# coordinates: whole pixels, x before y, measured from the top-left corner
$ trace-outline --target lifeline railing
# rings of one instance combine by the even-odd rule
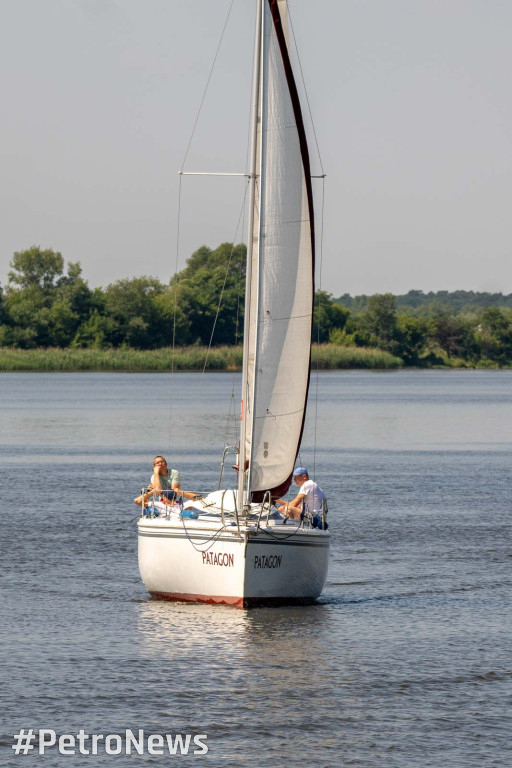
[[[238,512],[238,507],[237,502],[236,493],[234,489],[225,489],[222,494],[221,501],[221,519],[224,526],[225,524],[224,502],[225,494],[230,492],[233,494],[234,510],[236,521],[238,533],[240,533],[240,524]]]
[[[142,505],[140,517],[147,517],[151,518],[165,516],[168,520],[172,507],[167,505],[165,511],[157,511],[156,515],[155,504],[158,496],[162,493],[156,489],[149,489],[144,486],[141,490]],[[226,523],[225,517],[226,513],[230,514],[234,514],[238,531],[240,534],[240,522],[236,500],[236,491],[233,489],[225,489],[222,494],[220,510],[222,523],[224,526]],[[224,510],[224,501],[226,494],[230,492],[233,494],[233,510]],[[181,512],[183,509],[183,496],[178,493],[178,506]],[[147,500],[148,506],[143,506]]]
[[[313,527],[313,519],[318,513],[307,512],[305,506],[305,500],[303,500],[303,510],[301,518],[301,527],[304,528],[306,523],[308,523],[309,527]],[[327,503],[327,499],[323,498],[322,501],[322,509],[321,513],[322,525],[322,530],[326,530],[326,518],[328,510]]]
[[[267,490],[264,495],[261,505],[256,527],[259,528],[266,502],[268,504],[267,511],[266,523],[268,527],[272,503],[272,497],[270,491]]]
[[[221,490],[221,485],[224,468],[226,455],[232,452],[236,459],[238,452],[238,446],[226,446],[224,449],[221,462],[220,469],[218,484],[217,490]]]
[[[171,508],[170,506],[166,506],[165,514],[158,511],[155,516],[155,505],[157,498],[162,493],[156,489],[150,489],[143,487],[141,491],[142,502],[141,509],[141,517],[148,517],[152,518],[156,516],[160,517],[164,515],[167,519],[170,516]],[[183,504],[183,496],[178,494],[177,497],[179,509],[182,510]],[[148,501],[148,507],[144,506],[146,501]],[[149,514],[147,510],[151,510]]]
[[[323,497],[322,502],[322,530],[326,530],[326,517],[328,510],[327,503],[327,499]]]

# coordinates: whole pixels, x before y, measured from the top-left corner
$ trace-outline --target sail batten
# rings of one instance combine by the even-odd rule
[[[308,150],[297,91],[290,62],[287,39],[287,13],[285,0],[264,0],[263,7],[260,90],[257,123],[257,187],[252,214],[251,299],[249,307],[247,380],[248,400],[245,453],[249,460],[249,489],[254,497],[263,492],[284,493],[289,485],[302,434],[309,382],[310,354],[313,308],[314,238],[312,194]]]

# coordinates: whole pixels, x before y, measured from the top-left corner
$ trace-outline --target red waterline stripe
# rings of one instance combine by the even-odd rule
[[[291,597],[252,597],[203,595],[190,593],[172,593],[150,592],[152,596],[158,599],[177,602],[190,602],[222,605],[226,605],[242,609],[258,606],[271,605],[275,606],[280,605],[308,605],[315,602],[317,598]]]

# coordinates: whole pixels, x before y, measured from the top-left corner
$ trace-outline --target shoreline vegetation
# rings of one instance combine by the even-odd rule
[[[35,246],[13,254],[6,287],[0,286],[0,371],[237,371],[242,365],[241,337],[243,333],[246,249],[244,244],[223,243],[213,250],[203,245],[187,259],[186,266],[165,284],[155,277],[145,276],[119,280],[105,287],[90,288],[78,262],[65,264],[61,253]],[[454,291],[425,292],[416,290],[397,296],[390,293],[335,297],[324,290],[315,291],[312,322],[313,370],[424,368],[512,368],[512,294]]]
[[[0,348],[0,372],[164,372],[179,371],[183,372],[206,371],[232,372],[242,370],[242,346],[212,347],[209,352],[206,347],[196,345],[177,348],[162,348],[154,350],[114,349],[44,348],[34,349]],[[404,365],[400,359],[383,350],[347,347],[332,344],[312,345],[312,370],[369,369],[397,369]]]
[[[43,348],[35,349],[0,348],[0,372],[164,372],[179,371],[183,372],[206,371],[230,372],[242,370],[242,346],[212,347],[207,355],[207,348],[195,345],[173,349],[165,348],[154,350],[116,349]],[[380,349],[326,344],[315,344],[312,349],[312,370],[395,370],[405,367],[402,359]],[[422,367],[451,368],[499,368],[499,365],[486,364],[468,365],[466,361],[451,358],[440,365]]]

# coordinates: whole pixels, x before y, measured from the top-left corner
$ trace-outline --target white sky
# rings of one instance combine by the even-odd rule
[[[512,44],[512,3],[508,0],[290,0],[292,18],[327,180],[324,223],[322,287],[334,294],[468,289],[512,293]],[[4,285],[12,253],[35,244],[61,251],[66,261],[80,261],[90,285],[105,285],[120,278],[150,274],[167,282],[176,265],[178,174],[231,0],[0,0],[0,281]],[[254,0],[236,0],[186,169],[245,171],[252,58]],[[184,179],[178,267],[202,243],[212,247],[234,238],[244,183],[238,179]],[[312,149],[313,172],[321,170]]]

